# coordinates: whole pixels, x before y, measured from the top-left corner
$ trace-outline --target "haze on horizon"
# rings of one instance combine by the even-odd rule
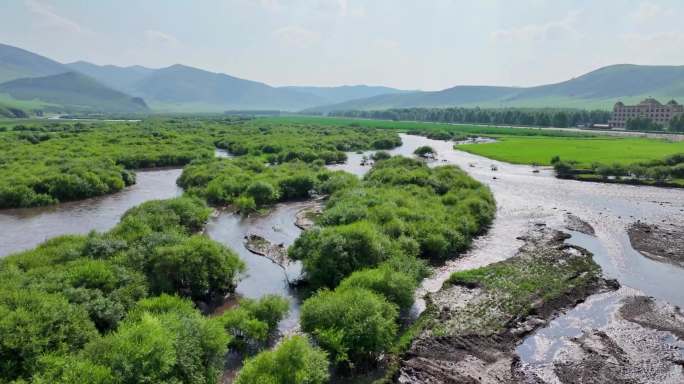
[[[606,65],[622,63],[658,65],[684,65],[684,2],[674,0],[652,1],[628,0],[572,0],[561,1],[523,0],[514,2],[499,0],[476,1],[442,0],[421,1],[397,0],[208,0],[200,2],[152,0],[141,2],[125,0],[104,0],[93,2],[82,0],[8,0],[3,3],[0,42],[17,46],[65,62],[84,60],[97,64],[140,65],[157,68],[179,63],[274,85],[305,85],[328,86],[362,84],[391,86],[406,89],[438,90],[457,85],[502,85],[525,86],[563,81]]]

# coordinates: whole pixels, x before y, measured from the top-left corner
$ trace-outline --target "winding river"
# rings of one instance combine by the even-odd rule
[[[437,269],[432,277],[426,279],[418,290],[415,311],[420,312],[424,304],[421,299],[424,294],[437,291],[452,272],[482,266],[511,257],[522,244],[517,238],[537,221],[561,230],[568,214],[577,216],[594,227],[596,235],[592,236],[570,231],[572,237],[568,242],[589,249],[607,277],[616,279],[627,289],[684,307],[683,271],[677,267],[645,258],[631,247],[625,227],[638,220],[654,224],[663,223],[684,224],[684,191],[675,189],[594,183],[555,179],[551,169],[503,163],[453,149],[453,143],[402,134],[403,145],[389,152],[395,155],[412,156],[414,149],[425,144],[432,147],[439,153],[432,165],[455,164],[491,188],[497,202],[497,216],[489,232],[476,240],[469,252]],[[126,210],[147,200],[175,197],[182,192],[175,183],[181,169],[139,171],[137,184],[117,194],[44,208],[8,210],[0,211],[0,256],[32,248],[46,239],[68,233],[86,233],[91,230],[106,230],[112,227]],[[206,233],[212,238],[234,249],[248,265],[248,275],[239,283],[237,294],[253,298],[272,293],[283,295],[291,301],[293,311],[280,327],[283,332],[296,327],[299,301],[286,282],[300,274],[301,266],[296,263],[285,269],[265,258],[251,253],[244,248],[244,237],[249,234],[257,234],[277,244],[290,245],[301,232],[294,225],[296,213],[308,205],[307,201],[276,205],[267,215],[245,218],[228,211],[222,211],[208,223]],[[540,355],[540,345],[549,345],[554,337],[576,334],[578,329],[591,326],[605,317],[613,299],[600,297],[587,301],[600,304],[594,307],[582,306],[525,341],[518,350],[524,362],[534,362]],[[370,170],[370,165],[361,165],[361,160],[373,152],[349,153],[347,164],[333,165],[329,169],[344,170],[360,176]],[[217,157],[229,157],[224,151],[217,151]]]

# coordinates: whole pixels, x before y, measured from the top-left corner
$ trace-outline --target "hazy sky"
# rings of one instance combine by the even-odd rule
[[[277,85],[318,85],[371,84],[413,89],[435,90],[462,84],[506,85],[533,85],[565,80],[601,66],[620,63],[684,65],[684,1],[592,0],[256,0],[0,0],[0,42],[18,46],[64,62],[84,60],[99,64],[140,65],[158,67],[179,63]]]

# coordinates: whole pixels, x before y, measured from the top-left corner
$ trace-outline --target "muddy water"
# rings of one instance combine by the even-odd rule
[[[291,310],[288,317],[281,322],[279,326],[281,332],[286,332],[295,328],[298,324],[299,310],[299,301],[295,294],[289,286],[288,282],[297,279],[301,273],[301,264],[297,262],[290,264],[284,268],[265,257],[253,254],[244,247],[245,236],[252,234],[258,235],[275,244],[291,245],[301,232],[295,225],[296,215],[299,211],[311,206],[316,203],[308,201],[277,204],[267,214],[251,216],[245,218],[228,211],[222,212],[208,223],[205,233],[213,239],[232,248],[247,265],[247,274],[238,284],[236,292],[240,297],[257,298],[267,294],[278,294],[289,299]]]
[[[66,234],[84,234],[92,230],[104,231],[113,227],[127,210],[146,201],[156,199],[166,199],[178,196],[182,191],[176,184],[176,180],[181,173],[181,169],[163,169],[161,170],[137,171],[137,180],[136,184],[114,194],[74,202],[70,202],[47,207],[22,209],[0,210],[0,257],[16,252],[30,249],[50,238]]]
[[[593,183],[556,179],[551,169],[546,168],[536,169],[530,166],[510,164],[492,160],[452,149],[452,143],[412,136],[401,135],[405,144],[395,152],[409,155],[417,146],[430,145],[438,152],[438,160],[431,164],[456,164],[472,176],[490,187],[497,201],[497,216],[488,234],[475,240],[472,250],[463,257],[448,263],[422,285],[420,294],[438,290],[451,272],[481,266],[511,257],[523,243],[517,239],[526,229],[528,223],[543,222],[553,227],[562,228],[565,217],[569,212],[591,224],[596,229],[596,238],[575,232],[569,242],[585,247],[594,252],[596,261],[603,268],[605,276],[617,279],[623,284],[676,305],[684,306],[684,291],[681,280],[684,271],[674,266],[649,260],[631,248],[626,231],[628,225],[637,220],[653,223],[684,223],[684,190],[674,189]]]

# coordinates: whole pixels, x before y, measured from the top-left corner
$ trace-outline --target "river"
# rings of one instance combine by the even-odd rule
[[[680,306],[684,306],[684,290],[682,284],[682,270],[675,266],[647,259],[631,248],[625,227],[638,220],[654,223],[671,223],[684,225],[684,191],[675,189],[582,182],[555,178],[551,169],[504,163],[453,149],[453,143],[402,134],[403,145],[388,152],[394,155],[412,156],[414,149],[427,144],[437,150],[437,160],[430,165],[455,164],[491,188],[497,202],[497,216],[488,233],[476,239],[469,252],[437,269],[432,277],[424,281],[417,293],[416,311],[420,311],[424,294],[437,291],[452,272],[482,266],[511,257],[523,243],[517,239],[532,223],[543,222],[552,227],[563,228],[566,216],[571,213],[592,225],[596,232],[595,237],[574,232],[569,242],[586,248],[594,254],[595,261],[601,266],[606,277],[614,278],[629,289]],[[126,210],[147,200],[170,198],[182,193],[175,183],[181,171],[177,169],[138,172],[138,183],[117,194],[49,207],[0,211],[0,256],[31,248],[48,238],[69,233],[86,233],[91,230],[103,231],[112,227]],[[294,226],[295,214],[309,204],[303,201],[276,205],[267,215],[245,218],[225,210],[208,222],[206,233],[212,238],[234,249],[248,265],[248,274],[236,288],[239,295],[256,298],[273,292],[289,298],[293,309],[289,317],[281,324],[280,329],[286,331],[296,327],[299,301],[288,286],[286,275],[291,279],[298,275],[301,267],[296,263],[286,270],[264,257],[254,255],[244,248],[244,235],[257,234],[275,243],[291,244],[301,232]],[[373,152],[349,153],[347,164],[331,165],[329,169],[344,170],[361,176],[370,169],[370,165],[361,166],[361,158],[370,156]],[[574,320],[575,330],[589,325],[606,314],[589,315],[600,311],[580,309],[573,315],[586,314],[583,325]],[[534,349],[541,341],[532,336],[520,347],[523,358],[537,354]],[[566,335],[562,328],[548,331],[550,335]],[[218,157],[228,157],[228,153],[217,151]]]
[[[176,184],[176,179],[181,175],[181,169],[159,169],[136,171],[136,184],[116,193],[83,200],[44,207],[0,210],[0,257],[13,253],[33,248],[48,239],[67,234],[85,234],[93,230],[100,231],[105,231],[113,227],[127,210],[146,201],[156,199],[166,199],[178,196],[183,192]]]

